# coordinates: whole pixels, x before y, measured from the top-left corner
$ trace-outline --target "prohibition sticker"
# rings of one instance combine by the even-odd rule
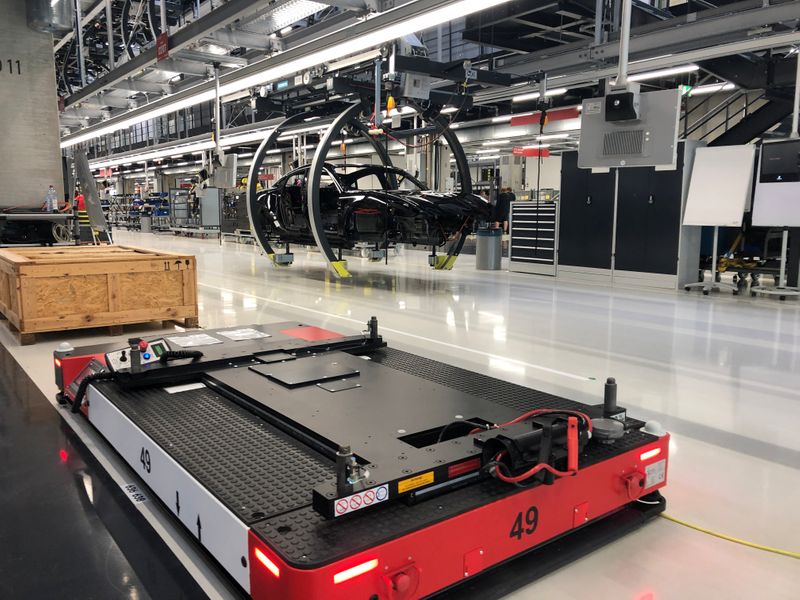
[[[334,506],[334,517],[339,517],[354,511],[388,500],[388,483],[378,487],[365,490],[347,497],[337,500]]]

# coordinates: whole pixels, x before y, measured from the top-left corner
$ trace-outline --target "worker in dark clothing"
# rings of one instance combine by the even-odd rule
[[[508,232],[508,223],[510,207],[510,203],[517,200],[510,187],[502,188],[495,205],[495,227],[502,227],[503,232]]]

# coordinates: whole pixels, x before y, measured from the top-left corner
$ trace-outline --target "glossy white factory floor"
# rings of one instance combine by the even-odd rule
[[[276,269],[251,246],[169,236],[119,232],[117,243],[197,254],[201,325],[211,327],[297,319],[332,329],[361,329],[370,316],[377,315],[383,336],[392,346],[589,403],[601,402],[604,378],[614,375],[619,383],[619,400],[635,417],[660,420],[673,434],[669,484],[665,491],[670,515],[746,540],[795,552],[800,546],[800,302],[717,295],[710,297],[673,292],[653,292],[577,286],[530,275],[475,271],[473,257],[462,256],[452,272],[431,272],[423,252],[407,252],[384,265],[350,258],[353,280],[336,280],[326,272],[320,256],[296,249],[296,263],[289,269]],[[799,561],[735,544],[659,519],[636,532],[512,594],[509,598],[575,598],[652,600],[670,598],[797,598],[800,587]],[[50,350],[65,338],[78,345],[107,339],[96,332],[46,335],[33,347],[17,347],[5,330],[0,330],[1,340],[48,396],[54,394]]]

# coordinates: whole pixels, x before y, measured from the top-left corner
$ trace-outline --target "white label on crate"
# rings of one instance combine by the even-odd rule
[[[388,483],[384,485],[366,490],[341,499],[337,500],[335,504],[335,517],[339,517],[349,513],[384,501],[388,499]]]
[[[666,477],[666,460],[662,459],[645,467],[645,481],[644,488],[648,489],[656,485],[664,482]]]

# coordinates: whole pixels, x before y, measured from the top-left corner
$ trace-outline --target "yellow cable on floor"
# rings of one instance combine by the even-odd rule
[[[709,535],[749,547],[785,556],[796,559],[800,559],[800,553],[770,547],[750,542],[710,530],[687,522],[676,518],[664,513],[660,513],[661,517],[673,522]]]

